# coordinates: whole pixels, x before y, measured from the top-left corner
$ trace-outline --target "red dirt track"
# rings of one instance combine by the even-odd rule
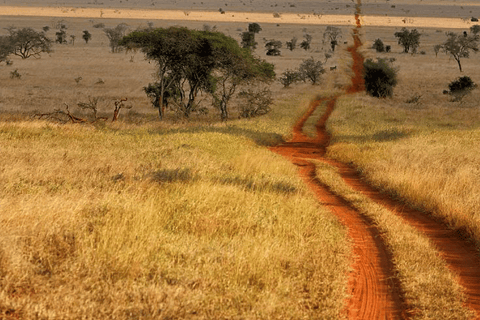
[[[347,289],[350,297],[346,304],[345,312],[348,319],[405,319],[405,308],[397,284],[390,279],[394,279],[391,257],[382,242],[377,229],[371,222],[367,220],[340,197],[335,195],[317,180],[315,176],[315,166],[310,160],[325,160],[325,148],[328,143],[328,135],[321,133],[325,131],[324,125],[335,104],[336,98],[334,97],[327,100],[327,111],[320,120],[317,126],[318,138],[310,138],[302,134],[301,130],[305,122],[318,105],[325,101],[319,100],[312,102],[308,111],[297,123],[294,128],[294,136],[292,140],[271,149],[273,151],[286,157],[300,168],[300,174],[307,184],[315,193],[322,204],[331,210],[348,229],[348,235],[353,242],[354,259]]]
[[[325,157],[330,138],[325,128],[326,123],[335,106],[338,96],[312,101],[308,110],[293,126],[293,139],[270,149],[285,157],[299,167],[299,173],[306,183],[315,193],[321,203],[332,211],[336,216],[348,229],[348,236],[352,239],[354,256],[347,290],[350,296],[346,302],[345,313],[348,319],[409,319],[408,305],[403,301],[400,288],[394,275],[392,259],[374,224],[350,206],[347,201],[333,193],[316,178],[315,165],[311,160],[320,160],[336,167],[339,173],[348,185],[403,218],[405,222],[411,225],[427,236],[434,243],[451,270],[458,276],[459,283],[464,287],[467,298],[466,305],[480,316],[480,256],[474,245],[459,234],[422,212],[409,208],[403,203],[393,200],[367,184],[352,167]],[[361,1],[357,0],[355,17],[357,24],[354,34],[354,45],[348,49],[353,59],[352,70],[352,84],[345,90],[347,94],[364,91],[365,87],[362,74],[363,57],[357,50],[362,44],[359,36],[360,24],[360,9]],[[307,120],[321,103],[326,103],[327,109],[317,123],[317,137],[311,138],[303,134],[302,129]]]

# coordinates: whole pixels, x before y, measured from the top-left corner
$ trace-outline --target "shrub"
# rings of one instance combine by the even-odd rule
[[[298,71],[290,70],[285,70],[287,71],[283,72],[279,79],[279,81],[285,88],[290,86],[292,84],[300,80],[299,73]]]
[[[459,101],[465,96],[471,92],[471,91],[477,87],[477,85],[473,82],[471,78],[467,76],[463,76],[453,81],[448,85],[449,89],[448,93],[455,97],[454,98],[453,101]]]
[[[397,70],[385,59],[377,59],[376,62],[371,59],[367,59],[364,63],[364,68],[363,75],[365,83],[366,92],[372,96],[377,97],[388,97],[392,96],[394,87],[397,83]]]
[[[391,46],[390,45],[386,45],[385,50],[385,52],[389,53],[390,51],[391,53]]]
[[[279,49],[282,48],[282,42],[277,40],[274,40],[272,39],[265,44],[265,48],[267,49],[266,55],[273,56],[279,56],[281,53]]]
[[[302,61],[302,62],[299,68],[299,74],[301,79],[306,80],[310,80],[312,84],[313,85],[317,84],[320,80],[321,75],[326,72],[321,61],[315,61],[313,57],[308,59]]]
[[[297,38],[295,37],[294,36],[291,40],[286,42],[286,45],[289,50],[292,51],[296,48]]]
[[[250,118],[267,114],[271,110],[270,106],[273,102],[272,92],[267,88],[265,87],[258,89],[248,89],[243,91],[239,93],[239,97],[244,101],[240,105],[240,116],[244,118]]]
[[[383,41],[380,39],[376,39],[374,42],[373,46],[371,47],[373,48],[377,51],[375,52],[383,52],[385,51],[385,47]]]
[[[96,23],[98,24],[94,24],[93,27],[98,29],[103,28],[105,28],[105,24],[103,23]]]
[[[16,70],[10,72],[10,78],[13,79],[21,79],[21,75],[18,71],[18,69],[14,69]]]

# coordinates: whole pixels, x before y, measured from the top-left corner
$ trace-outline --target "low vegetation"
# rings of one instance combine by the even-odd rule
[[[74,124],[58,125],[43,121],[1,122],[0,127],[1,162],[0,250],[0,317],[42,318],[87,319],[112,318],[233,318],[239,316],[252,319],[277,318],[339,318],[343,305],[350,254],[345,231],[315,200],[298,176],[294,166],[264,147],[278,142],[289,133],[292,123],[307,106],[308,100],[289,99],[276,105],[276,111],[258,120],[238,120],[229,124],[180,126],[161,123],[139,126],[120,123],[99,126]]]

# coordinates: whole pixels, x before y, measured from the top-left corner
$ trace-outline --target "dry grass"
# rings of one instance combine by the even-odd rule
[[[317,178],[333,192],[347,201],[364,216],[371,220],[379,230],[383,239],[393,256],[394,272],[399,280],[401,291],[412,312],[412,319],[471,319],[473,315],[470,309],[464,307],[465,297],[463,290],[456,281],[455,277],[448,268],[433,244],[422,234],[412,227],[405,223],[401,217],[397,216],[360,193],[355,191],[345,183],[334,167],[324,163],[318,162],[316,171]]]
[[[136,126],[123,122],[96,127],[89,125],[57,125],[47,122],[8,121],[0,123],[0,248],[0,316],[50,319],[105,318],[132,319],[171,318],[240,318],[261,319],[310,318],[337,319],[344,304],[349,250],[344,229],[319,206],[300,180],[293,165],[261,146],[275,143],[289,132],[293,121],[303,110],[290,107],[301,105],[301,100],[291,98],[277,105],[273,113],[261,119],[232,121],[228,124],[179,126],[170,124],[147,124]]]
[[[429,52],[425,56],[421,55],[416,56],[396,54],[397,59],[395,63],[399,68],[399,84],[395,90],[393,98],[380,100],[361,95],[340,98],[327,126],[334,138],[327,154],[342,161],[354,163],[366,178],[378,187],[444,220],[453,228],[464,231],[480,245],[480,198],[479,171],[480,159],[476,150],[480,139],[479,125],[480,111],[478,107],[479,91],[475,90],[460,102],[452,102],[451,97],[442,94],[443,90],[448,89],[448,83],[462,75],[468,75],[477,83],[480,79],[480,72],[475,66],[478,61],[476,56],[463,61],[465,73],[460,73],[454,62],[441,54],[436,59],[433,53]],[[430,34],[431,44],[439,40],[443,35],[436,32]],[[415,104],[407,102],[414,96],[421,96]]]

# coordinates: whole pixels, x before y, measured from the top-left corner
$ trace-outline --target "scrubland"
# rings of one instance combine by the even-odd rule
[[[292,126],[318,92],[327,95],[348,83],[349,56],[342,51],[349,41],[349,28],[343,28],[343,43],[325,66],[338,66],[338,71],[326,72],[321,86],[297,85],[287,90],[273,83],[276,101],[269,115],[249,120],[232,119],[226,123],[219,123],[215,108],[187,119],[171,112],[161,123],[141,88],[153,79],[154,65],[143,60],[142,54],[111,54],[102,31],[91,27],[95,21],[73,19],[67,22],[79,33],[88,28],[94,36],[88,45],[78,36],[74,45],[56,45],[54,52],[37,60],[13,59],[13,66],[1,66],[0,129],[0,308],[3,318],[101,318],[138,319],[159,318],[340,319],[351,257],[350,243],[343,228],[315,199],[300,180],[294,166],[265,148],[289,138]],[[476,150],[480,141],[479,124],[478,89],[458,103],[441,93],[459,75],[468,75],[479,83],[478,56],[463,60],[465,72],[459,74],[456,63],[441,53],[436,58],[432,46],[443,41],[445,30],[424,29],[420,50],[427,54],[403,55],[393,36],[395,28],[364,28],[364,56],[378,56],[368,47],[377,37],[392,45],[393,52],[382,56],[394,59],[399,69],[399,83],[392,98],[380,100],[361,94],[340,97],[327,126],[333,137],[327,155],[355,166],[373,185],[443,220],[480,243],[478,182],[480,163]],[[460,289],[431,244],[424,237],[358,195],[350,195],[363,212],[384,225],[408,302],[432,318],[468,318],[469,313],[460,307],[464,300]],[[133,109],[121,111],[120,121],[82,125],[30,120],[30,114],[48,112],[67,104],[80,116],[88,117],[74,106],[91,97],[101,97],[101,115],[112,116],[113,100],[126,96]],[[287,41],[308,31],[314,38],[312,51],[282,49],[282,56],[268,59],[276,65],[277,75],[311,56],[324,60],[321,38],[324,27],[262,25],[257,54],[263,56],[262,37]],[[319,171],[333,190],[348,197],[349,192],[330,168],[319,166]],[[53,22],[43,18],[26,21],[11,18],[8,22],[40,28]],[[219,30],[237,38],[241,24],[218,24]],[[9,73],[16,68],[23,78],[10,80]],[[314,134],[314,119],[307,123],[306,133]],[[145,22],[130,21],[132,28]],[[201,22],[188,25],[202,29]],[[123,21],[108,21],[112,27]]]

